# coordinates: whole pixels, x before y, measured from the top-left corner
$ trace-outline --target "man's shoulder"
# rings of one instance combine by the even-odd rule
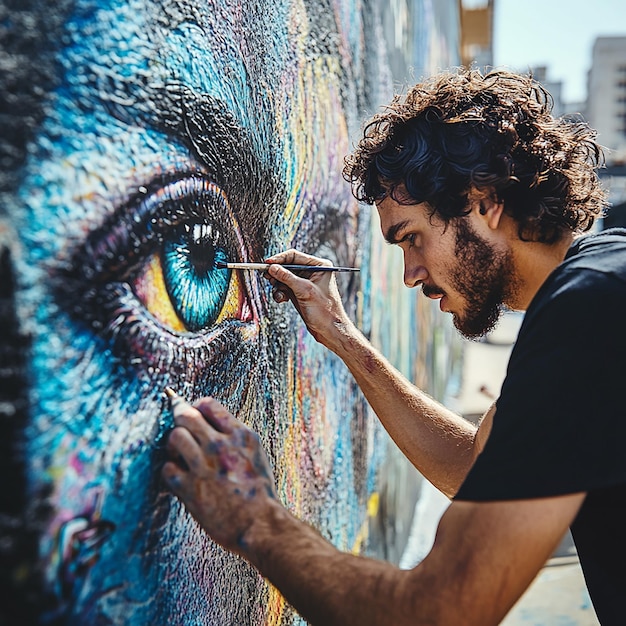
[[[622,327],[622,313],[626,308],[626,229],[617,229],[583,237],[576,241],[563,262],[555,269],[542,286],[527,309],[518,339],[518,344],[538,335],[543,342],[547,337],[555,341],[561,339],[567,343],[569,335],[575,336],[584,328],[594,328],[597,334],[599,323],[609,333],[617,327]]]
[[[540,309],[549,304],[558,306],[559,303],[569,307],[572,299],[580,303],[580,298],[615,298],[619,301],[626,298],[626,229],[612,229],[580,237],[574,242],[563,262],[553,271],[540,290],[531,306],[535,309]]]
[[[585,235],[575,240],[562,263],[557,269],[556,275],[573,270],[579,271],[587,269],[626,280],[626,229],[612,229],[596,233]]]

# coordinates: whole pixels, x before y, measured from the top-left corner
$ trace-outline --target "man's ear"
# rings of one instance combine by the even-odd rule
[[[496,230],[500,225],[500,220],[504,211],[504,202],[498,200],[494,190],[484,190],[472,189],[469,195],[469,199],[472,210],[477,212],[480,219],[484,221],[491,230]]]
[[[487,219],[487,225],[494,230],[500,225],[500,219],[504,211],[504,202],[499,201],[488,198],[483,198],[480,202],[478,212]]]

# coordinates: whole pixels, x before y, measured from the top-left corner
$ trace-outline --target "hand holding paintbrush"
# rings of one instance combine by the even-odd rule
[[[268,267],[265,274],[273,285],[273,297],[275,301],[281,303],[289,300],[293,303],[306,325],[309,331],[316,340],[335,352],[342,350],[342,340],[346,336],[345,329],[353,326],[343,306],[333,271],[334,267],[329,261],[294,250],[289,250],[267,259]],[[299,267],[303,266],[308,270],[304,276],[300,275],[302,270],[293,273],[288,268],[295,265]]]
[[[257,435],[236,418],[221,404],[212,398],[203,398],[192,406],[167,386],[164,392],[170,400],[175,426],[168,435],[166,447],[168,458],[162,469],[162,476],[169,489],[183,501],[189,511],[213,539],[229,550],[247,558],[254,564],[254,555],[247,550],[245,537],[262,518],[282,509],[277,497],[270,463]]]

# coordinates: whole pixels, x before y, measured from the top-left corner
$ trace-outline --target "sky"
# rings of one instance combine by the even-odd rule
[[[598,36],[626,36],[626,0],[494,0],[494,65],[507,67],[513,70],[526,70],[530,67],[547,66],[547,81],[563,81],[563,100],[568,103],[581,102],[586,99],[586,82],[587,72],[591,64],[593,43]]]

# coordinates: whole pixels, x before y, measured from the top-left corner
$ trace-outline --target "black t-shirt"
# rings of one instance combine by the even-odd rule
[[[626,623],[626,429],[626,230],[616,229],[577,239],[564,260],[543,284],[528,308],[510,359],[489,438],[457,495],[457,500],[486,501],[537,498],[584,492],[588,494],[571,528],[589,591],[598,617],[603,625]]]

